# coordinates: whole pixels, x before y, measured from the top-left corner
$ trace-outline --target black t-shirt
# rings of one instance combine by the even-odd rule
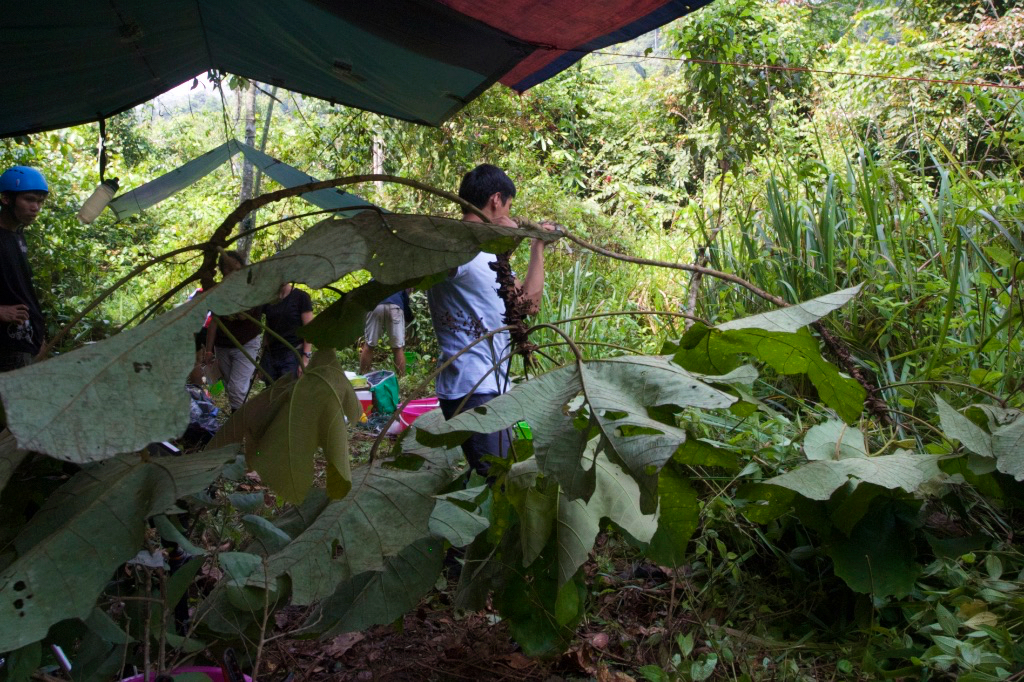
[[[258,336],[262,330],[259,324],[245,317],[240,313],[220,317],[221,322],[240,344],[245,344]],[[234,343],[226,334],[218,333],[215,337],[214,343],[215,347],[234,348]],[[263,306],[258,306],[244,312],[257,321],[263,314]]]
[[[276,303],[267,305],[265,309],[267,327],[287,340],[292,347],[298,347],[302,342],[296,331],[302,326],[302,313],[312,311],[312,302],[308,293],[293,287],[290,293],[283,299]],[[268,352],[287,350],[278,339],[266,334]]]
[[[29,311],[29,320],[24,323],[0,323],[0,351],[38,353],[42,345],[45,332],[45,322],[32,283],[32,272],[27,257],[27,246],[22,230],[13,231],[0,228],[0,304],[5,306],[23,304],[27,306]]]

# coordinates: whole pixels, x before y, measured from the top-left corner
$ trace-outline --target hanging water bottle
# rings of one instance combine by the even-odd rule
[[[82,206],[78,214],[78,218],[82,223],[90,224],[94,221],[113,198],[119,187],[118,178],[112,178],[103,181],[98,185],[92,194],[85,202]]]

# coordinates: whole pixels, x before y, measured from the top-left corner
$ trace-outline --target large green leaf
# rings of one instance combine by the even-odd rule
[[[636,481],[602,454],[598,454],[592,464],[596,472],[596,485],[594,493],[588,501],[580,499],[570,499],[561,494],[558,502],[556,535],[557,539],[558,574],[558,587],[562,587],[568,583],[587,559],[600,529],[601,519],[607,519],[640,543],[649,543],[657,528],[658,520],[657,514],[643,514],[639,504],[639,490]]]
[[[640,486],[640,507],[647,513],[653,513],[657,505],[657,475],[665,463],[686,440],[685,430],[662,423],[648,416],[648,409],[659,406],[693,407],[705,409],[726,408],[736,402],[736,398],[705,383],[665,357],[636,356],[586,364],[584,378],[584,393],[594,413],[602,435],[610,446],[610,455],[617,457]]]
[[[332,349],[324,349],[316,354],[291,391],[287,403],[281,405],[261,435],[246,443],[247,462],[283,500],[299,504],[304,498],[314,481],[314,454],[321,449],[327,464],[327,490],[330,497],[342,498],[351,489],[347,420],[356,423],[362,410],[354,391]]]
[[[863,284],[791,306],[728,322],[713,329],[697,323],[679,341],[674,360],[694,372],[723,373],[736,369],[740,354],[750,354],[768,364],[779,374],[806,374],[816,388],[822,401],[837,412],[846,421],[852,423],[860,414],[866,394],[862,386],[851,378],[842,376],[837,369],[822,358],[816,341],[803,327],[846,304],[859,293]]]
[[[557,551],[559,586],[564,585],[587,559],[600,528],[601,519],[607,519],[641,543],[649,543],[657,527],[657,514],[643,514],[638,505],[639,490],[635,481],[603,454],[592,455],[598,442],[595,438],[588,444],[587,455],[588,464],[596,469],[594,493],[588,501],[579,498],[573,499],[562,493],[548,480],[538,476],[535,460],[531,459],[512,465],[508,478],[509,494],[520,518],[523,565],[527,566],[539,557],[554,530]]]
[[[657,563],[670,566],[681,566],[687,557],[687,544],[698,526],[700,506],[696,492],[690,484],[688,473],[674,461],[669,463],[662,469],[659,479],[659,509],[657,529],[652,538],[646,554]]]
[[[86,467],[48,498],[45,504],[15,538],[17,560],[0,573],[0,650],[7,651],[41,639],[53,623],[69,618],[87,619],[100,592],[118,565],[135,555],[142,543],[147,516],[164,512],[178,499],[207,487],[223,466],[234,458],[234,453],[221,450],[185,457],[166,457],[143,462],[134,456],[122,456]]]
[[[295,635],[316,634],[326,637],[364,629],[373,625],[391,623],[416,606],[420,600],[435,584],[442,567],[444,554],[442,542],[432,538],[422,538],[386,560],[382,570],[362,573],[340,584],[332,594],[317,605],[302,627]]]
[[[837,420],[830,420],[825,423],[813,426],[808,431],[804,439],[804,450],[808,460],[838,460],[853,457],[863,458],[867,456],[867,448],[864,435],[860,430]]]
[[[871,483],[862,483],[840,495],[836,495],[835,499],[830,500],[828,517],[832,524],[844,534],[850,535],[856,526],[868,512],[878,496],[892,496],[890,492],[884,488]]]
[[[286,575],[290,580],[293,604],[311,604],[332,594],[340,583],[362,573],[384,570],[386,559],[395,556],[419,539],[431,537],[430,520],[437,501],[434,496],[442,492],[460,472],[453,466],[457,451],[420,449],[406,453],[424,458],[422,466],[413,471],[376,466],[365,466],[353,471],[353,487],[344,499],[331,501],[305,529],[293,535],[293,541],[282,550],[267,557],[267,581]]]
[[[0,432],[0,492],[5,487],[10,477],[28,454],[28,451],[18,448],[14,437],[9,430],[5,429]]]
[[[293,539],[284,531],[266,518],[252,514],[242,516],[241,521],[245,529],[253,538],[256,547],[261,554],[269,554],[283,550]]]
[[[299,332],[302,337],[321,347],[346,348],[357,342],[364,333],[366,315],[391,294],[415,285],[423,287],[423,279],[418,279],[398,284],[386,284],[375,279],[345,293],[315,317],[311,323],[302,327]]]
[[[1009,411],[1007,419],[992,432],[992,443],[993,453],[997,460],[997,467],[999,471],[1011,475],[1018,481],[1024,480],[1024,412],[1015,410]]]
[[[34,642],[9,653],[4,667],[1,671],[4,675],[4,682],[26,682],[31,679],[31,675],[40,667],[42,660],[42,651],[41,642]]]
[[[456,600],[459,608],[479,608],[489,592],[493,591],[495,604],[509,623],[514,636],[529,655],[551,655],[564,649],[585,608],[585,590],[582,585],[580,568],[587,559],[603,522],[610,522],[640,543],[649,542],[657,527],[657,514],[642,514],[638,502],[639,487],[628,474],[597,450],[600,436],[589,441],[584,459],[595,471],[595,489],[589,501],[570,497],[559,489],[554,480],[539,473],[536,460],[532,458],[512,465],[501,489],[495,491],[491,510],[497,509],[506,495],[516,509],[520,533],[481,534],[469,549]]]
[[[446,540],[455,547],[464,547],[490,526],[488,520],[474,511],[476,498],[486,492],[482,487],[437,496],[437,502],[430,517],[428,527],[434,537]]]
[[[826,551],[833,560],[836,574],[844,580],[851,589],[880,598],[891,596],[900,597],[908,595],[922,570],[916,561],[916,550],[913,543],[913,517],[895,500],[880,498],[879,504],[874,505],[849,536],[836,535],[826,546]]]
[[[66,461],[87,462],[143,448],[149,443],[177,437],[186,429],[189,416],[189,397],[182,384],[195,362],[193,335],[202,323],[206,309],[202,300],[194,300],[140,326],[106,340],[16,371],[0,374],[0,391],[10,428],[22,448],[42,452]]]
[[[841,375],[837,368],[821,356],[818,342],[806,329],[794,333],[770,331],[755,328],[722,330],[708,328],[697,324],[682,339],[674,360],[691,371],[717,373],[728,372],[736,368],[740,355],[749,354],[768,364],[777,372],[784,375],[805,374],[814,385],[822,402],[835,410],[844,421],[851,423],[861,414],[866,393],[863,387],[854,379]]]
[[[555,479],[567,497],[588,499],[594,488],[596,469],[585,466],[583,453],[590,433],[574,424],[579,409],[588,408],[590,423],[602,437],[597,450],[622,463],[640,486],[641,509],[648,514],[657,507],[657,472],[686,439],[685,431],[652,418],[647,410],[660,406],[712,408],[726,408],[737,399],[711,386],[664,357],[629,356],[562,367],[516,387],[486,404],[446,421],[436,417],[420,426],[420,441],[453,446],[465,439],[471,432],[484,433],[498,431],[524,419],[532,425],[534,451],[539,472]],[[584,400],[578,407],[572,401],[580,394]]]
[[[240,612],[259,614],[271,611],[285,595],[285,588],[281,579],[272,578],[266,570],[265,558],[259,555],[245,552],[222,552],[217,558],[225,573],[226,583],[225,589],[228,602]]]
[[[710,466],[719,467],[734,471],[739,469],[740,460],[736,453],[717,447],[701,439],[690,437],[673,455],[673,461],[688,466]]]
[[[947,437],[958,441],[971,452],[986,457],[994,457],[993,449],[992,436],[965,416],[959,413],[939,397],[935,396],[941,427]]]
[[[223,447],[233,443],[256,442],[262,437],[281,409],[289,403],[296,381],[294,377],[286,376],[273,383],[269,388],[248,399],[238,410],[234,411],[228,420],[222,425],[208,445],[207,449]]]
[[[914,454],[908,451],[900,451],[891,455],[872,457],[853,457],[845,459],[812,461],[794,470],[768,480],[764,483],[785,487],[813,500],[828,500],[836,489],[844,485],[851,479],[869,482],[888,489],[900,488],[908,492],[914,492],[923,483],[939,475],[938,460],[935,456]]]
[[[457,446],[474,432],[489,433],[508,428],[522,419],[531,424],[533,449],[540,471],[556,479],[570,495],[587,497],[593,491],[593,476],[587,476],[579,462],[588,438],[587,430],[574,426],[574,420],[581,407],[572,403],[581,390],[580,374],[575,366],[566,366],[514,387],[511,391],[495,398],[485,405],[472,409],[446,421],[439,412],[429,413],[418,419],[416,438],[427,444]]]
[[[793,508],[796,494],[788,489],[762,483],[749,483],[741,486],[736,493],[737,506],[743,515],[752,522],[765,524],[790,512]]]
[[[555,521],[559,505],[559,488],[554,479],[538,475],[537,462],[536,458],[531,458],[512,466],[507,477],[506,492],[519,517],[519,531],[522,548],[522,562],[524,566],[533,562],[543,550],[555,529]]]
[[[495,591],[494,603],[508,623],[513,636],[528,656],[553,656],[565,650],[574,635],[576,626],[585,612],[586,589],[579,574],[571,576],[568,582],[563,581],[553,536],[536,560],[524,569],[515,564],[508,572],[502,589]]]
[[[397,283],[441,272],[469,261],[482,247],[506,249],[522,237],[557,238],[553,233],[420,216],[381,215],[369,212],[347,220],[328,219],[314,226],[286,249],[268,260],[249,266],[193,300],[124,333],[35,365],[0,375],[0,390],[8,424],[20,447],[70,461],[88,462],[139,449],[148,443],[180,436],[188,423],[189,401],[182,385],[194,363],[192,334],[198,329],[207,310],[225,316],[272,300],[283,282],[301,282],[318,289],[356,270],[368,269],[383,283]]]
[[[863,283],[853,287],[838,291],[805,301],[799,304],[747,317],[717,325],[718,329],[724,331],[740,329],[758,329],[779,332],[795,332],[801,328],[811,324],[848,303],[861,291]]]
[[[245,553],[242,569],[233,573],[250,575],[246,581],[235,577],[231,585],[218,587],[198,608],[197,617],[208,631],[223,637],[249,636],[257,631],[263,615],[263,604],[277,604],[288,588],[293,605],[310,605],[325,600],[317,609],[322,618],[307,621],[307,634],[330,628],[346,629],[395,619],[432,585],[440,566],[438,535],[450,534],[467,540],[482,529],[479,516],[462,511],[479,492],[466,491],[438,496],[460,473],[454,465],[457,452],[413,447],[404,457],[420,464],[411,470],[377,466],[356,468],[353,488],[343,500],[326,501],[323,491],[315,488],[303,504],[285,513],[276,525],[280,532],[267,536],[280,548],[265,558]],[[416,567],[414,575],[409,572],[410,563]],[[280,542],[290,535],[290,541],[280,546]]]

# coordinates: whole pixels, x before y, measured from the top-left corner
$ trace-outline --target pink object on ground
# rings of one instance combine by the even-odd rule
[[[213,682],[226,682],[225,677],[220,667],[202,666],[196,667],[184,667],[176,669],[170,672],[171,676],[186,673],[203,673],[210,677]],[[129,678],[125,678],[120,682],[144,682],[145,678],[145,674],[140,674]],[[150,680],[156,679],[156,673],[150,673]],[[251,682],[251,678],[245,674],[245,681]]]
[[[439,403],[437,397],[429,397],[410,401],[403,410],[399,416],[399,431],[404,430],[414,422],[417,418],[430,411],[439,407]]]

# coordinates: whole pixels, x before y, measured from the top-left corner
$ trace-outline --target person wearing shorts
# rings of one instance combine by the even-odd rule
[[[404,305],[407,292],[401,291],[393,294],[379,303],[374,310],[367,314],[364,331],[364,339],[360,353],[360,373],[364,375],[370,372],[372,364],[372,355],[384,332],[387,332],[394,359],[396,374],[400,377],[404,375],[406,367],[404,350],[405,342],[405,324]]]

